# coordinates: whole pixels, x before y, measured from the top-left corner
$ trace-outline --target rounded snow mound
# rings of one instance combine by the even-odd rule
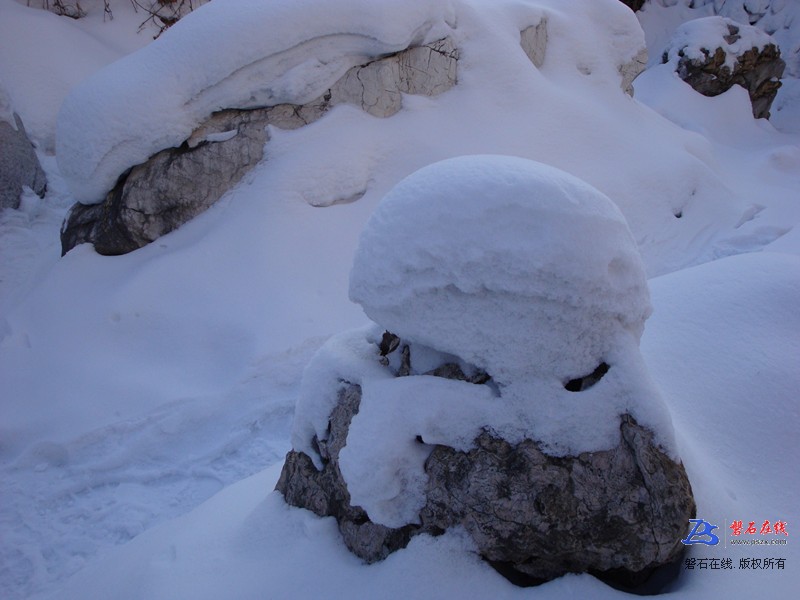
[[[522,158],[484,155],[450,159],[425,167],[400,182],[380,203],[361,236],[350,278],[350,296],[376,322],[401,337],[456,355],[486,370],[501,385],[530,378],[566,381],[592,372],[600,363],[608,361],[619,346],[637,345],[651,309],[644,270],[635,242],[620,211],[605,195],[586,183],[558,169]]]

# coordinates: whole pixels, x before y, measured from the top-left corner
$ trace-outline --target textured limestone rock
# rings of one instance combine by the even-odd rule
[[[28,138],[22,121],[17,114],[13,113],[15,125],[0,119],[0,209],[7,208],[18,208],[23,186],[30,187],[38,196],[43,197],[46,189],[46,178],[32,145]]]
[[[351,506],[346,484],[339,467],[339,452],[346,443],[350,422],[359,409],[361,387],[342,381],[337,406],[330,415],[328,440],[313,442],[324,466],[319,472],[308,455],[293,450],[288,453],[277,487],[290,505],[307,508],[319,515],[336,517],[346,547],[363,559],[372,563],[405,546],[418,533],[438,534],[453,526],[462,526],[470,534],[482,556],[499,568],[531,578],[527,581],[545,581],[569,572],[588,572],[624,585],[636,586],[655,569],[679,560],[687,521],[695,516],[695,505],[685,469],[654,446],[652,434],[627,415],[621,415],[619,444],[611,450],[557,458],[544,454],[532,439],[514,445],[485,431],[476,438],[474,447],[466,452],[435,444],[424,466],[427,476],[426,503],[419,516],[421,522],[394,529],[372,523],[363,508]],[[410,363],[407,344],[388,333],[381,342],[376,356],[404,352],[398,377],[408,373],[402,366]],[[484,372],[468,378],[457,365],[444,364],[426,374],[485,384],[492,379]]]
[[[271,124],[286,129],[298,128],[315,117],[316,106],[298,107],[280,105],[275,107],[247,111],[229,110],[216,113],[198,129],[181,147],[164,150],[156,154],[146,163],[136,166],[123,176],[102,204],[94,205],[74,204],[61,233],[62,255],[80,243],[92,242],[98,253],[108,255],[124,254],[148,244],[206,210],[263,158],[263,149],[267,139],[266,125]]]
[[[637,424],[629,415],[621,416],[619,444],[611,450],[558,458],[545,455],[531,439],[512,445],[485,432],[478,437],[475,448],[466,453],[436,445],[425,467],[429,478],[426,506],[422,514],[423,523],[435,523],[441,527],[461,524],[470,533],[483,557],[493,562],[504,563],[533,578],[548,580],[568,572],[616,573],[624,570],[632,584],[658,566],[674,562],[683,550],[680,542],[688,521],[696,512],[686,471],[654,446],[651,433]]]
[[[520,44],[526,54],[531,61],[537,68],[541,68],[544,63],[546,52],[548,38],[547,29],[547,23],[546,19],[542,19],[537,25],[528,27],[520,33]]]
[[[647,64],[648,56],[647,48],[643,47],[629,62],[619,66],[619,71],[622,78],[621,86],[624,92],[632,97],[634,96],[633,82],[637,76],[645,70]]]
[[[780,55],[780,49],[773,43],[767,44],[763,47],[751,47],[735,55],[733,68],[729,67],[730,62],[728,54],[732,45],[741,38],[740,33],[743,28],[754,29],[749,26],[736,24],[726,19],[726,34],[714,48],[702,48],[702,58],[690,57],[681,47],[666,51],[662,57],[662,62],[668,62],[672,52],[676,52],[678,57],[676,68],[677,74],[697,91],[706,96],[715,96],[723,93],[737,84],[745,88],[748,92],[752,106],[753,116],[757,118],[769,118],[771,105],[781,85],[780,79],[786,66]]]
[[[206,210],[263,158],[264,144],[269,140],[265,129],[269,124],[282,129],[294,129],[317,120],[334,106],[345,103],[354,104],[376,117],[390,117],[402,108],[402,93],[413,94],[438,95],[456,84],[458,52],[451,39],[446,38],[423,46],[413,48],[352,68],[322,96],[304,105],[287,104],[252,110],[224,110],[213,115],[180,147],[163,150],[122,176],[104,202],[98,205],[75,204],[62,229],[62,255],[80,243],[91,242],[99,253],[110,255],[124,254],[150,243]]]

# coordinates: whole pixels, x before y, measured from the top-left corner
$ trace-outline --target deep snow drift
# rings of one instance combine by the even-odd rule
[[[26,193],[20,210],[0,214],[0,468],[4,482],[0,495],[0,594],[13,599],[48,593],[53,598],[122,597],[280,597],[401,595],[421,597],[621,597],[590,577],[566,577],[534,590],[516,589],[479,562],[459,535],[419,539],[381,565],[364,567],[338,543],[334,523],[286,507],[270,492],[278,475],[275,465],[290,445],[289,425],[304,365],[330,334],[364,324],[364,313],[348,300],[348,275],[359,233],[383,194],[404,177],[434,161],[465,154],[508,154],[539,160],[586,180],[619,205],[644,258],[651,288],[654,311],[641,341],[645,360],[673,416],[678,447],[697,494],[699,515],[723,527],[727,518],[789,521],[788,547],[692,548],[692,556],[787,556],[787,570],[683,571],[674,589],[680,597],[790,595],[798,586],[793,538],[800,481],[789,465],[798,462],[797,273],[800,167],[800,115],[787,92],[798,87],[790,78],[778,95],[772,123],[753,120],[745,92],[736,88],[716,99],[697,96],[666,67],[652,67],[635,81],[635,100],[622,93],[618,66],[644,39],[633,16],[616,1],[457,1],[454,34],[462,50],[457,87],[436,98],[405,98],[403,111],[389,119],[377,119],[344,105],[300,131],[273,131],[265,162],[210,211],[149,246],[124,257],[100,257],[85,245],[59,259],[58,228],[73,198],[52,156],[59,103],[80,80],[152,39],[152,33],[134,34],[142,17],[115,6],[115,21],[103,24],[101,11],[75,22],[7,0],[0,0],[0,82],[38,144],[50,183],[44,201]],[[659,59],[671,31],[684,19],[711,14],[677,2],[669,9],[650,3],[639,17],[651,43],[650,60]],[[550,44],[540,69],[520,49],[519,32],[547,15]],[[314,208],[307,199],[322,205],[352,189],[366,192],[358,202]],[[318,14],[304,14],[278,30],[294,35]],[[215,0],[194,15],[197,23],[215,2],[235,13],[235,0]],[[125,120],[139,108],[107,111],[107,119]],[[131,58],[115,77],[131,75]],[[161,38],[181,35],[180,23]],[[152,115],[164,121],[180,115]]]

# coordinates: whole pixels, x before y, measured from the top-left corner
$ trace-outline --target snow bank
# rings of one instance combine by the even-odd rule
[[[397,51],[444,36],[453,17],[449,0],[412,0],[399,3],[386,0],[355,0],[333,3],[322,0],[301,0],[293,2],[264,2],[260,0],[228,0],[207,4],[180,20],[160,38],[137,53],[128,56],[77,86],[65,100],[58,119],[57,150],[60,168],[78,201],[91,204],[101,201],[121,173],[160,150],[181,144],[204,118],[219,109],[269,106],[287,102],[301,104],[316,98],[351,67],[373,57]]]
[[[755,27],[746,26],[729,19],[721,17],[707,17],[689,21],[678,27],[671,42],[663,52],[673,66],[683,56],[700,61],[705,61],[709,54],[713,54],[716,48],[722,48],[725,53],[725,65],[728,69],[733,70],[737,57],[754,48],[762,49],[768,45],[776,43],[769,35]],[[731,31],[737,31],[736,35],[732,35]]]

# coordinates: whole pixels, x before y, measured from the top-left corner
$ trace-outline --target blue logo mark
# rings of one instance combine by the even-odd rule
[[[711,545],[717,545],[719,542],[719,537],[711,532],[719,527],[701,519],[690,519],[689,523],[694,525],[685,539],[680,541],[686,545],[700,544]]]

